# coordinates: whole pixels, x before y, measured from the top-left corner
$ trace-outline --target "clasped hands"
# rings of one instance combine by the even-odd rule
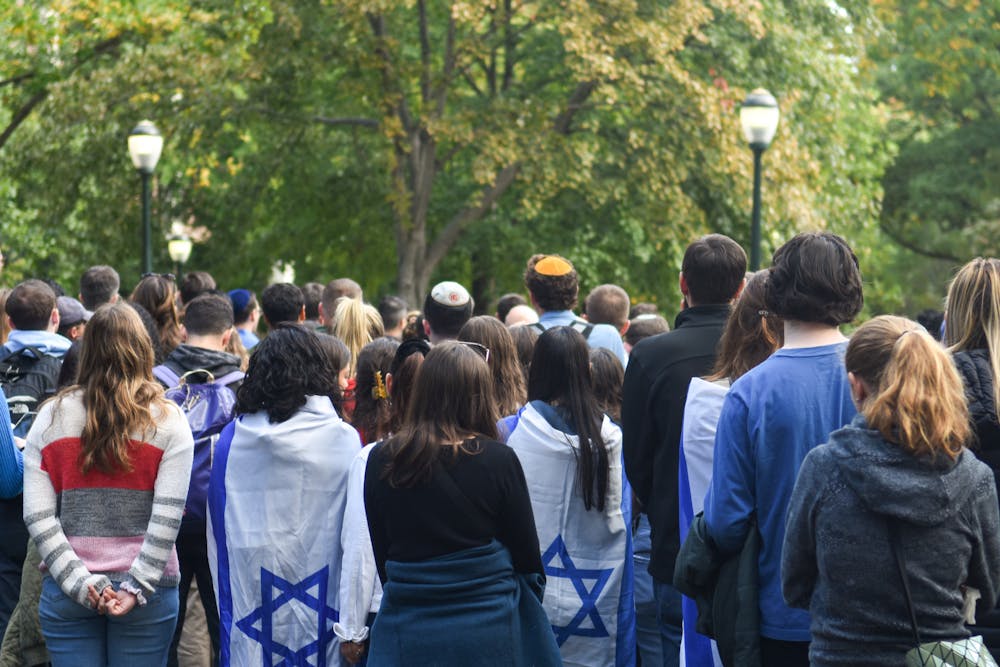
[[[115,591],[113,587],[107,586],[99,593],[93,585],[88,585],[88,600],[93,608],[100,614],[107,614],[113,616],[123,616],[133,609],[137,604],[137,598],[135,594],[122,590]]]

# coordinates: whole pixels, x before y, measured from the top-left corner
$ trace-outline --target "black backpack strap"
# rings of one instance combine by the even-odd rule
[[[590,335],[594,329],[595,325],[592,323],[581,320],[577,320],[573,322],[573,328],[582,334],[585,339],[589,340]]]
[[[547,329],[539,322],[534,322],[526,325],[535,329],[540,333],[544,333]]]

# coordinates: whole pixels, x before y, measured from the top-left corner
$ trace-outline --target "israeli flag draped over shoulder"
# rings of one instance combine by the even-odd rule
[[[546,585],[543,602],[565,665],[585,667],[627,667],[635,664],[635,615],[633,597],[633,564],[631,534],[631,491],[623,474],[621,432],[605,415],[601,434],[607,445],[609,464],[609,484],[604,511],[585,510],[576,472],[579,438],[573,435],[550,406],[532,401],[521,412],[507,443],[516,451],[526,476],[546,575]]]
[[[309,396],[305,405],[286,422],[271,424],[265,412],[241,416],[225,428],[217,444],[208,497],[208,554],[220,611],[221,664],[238,666],[305,665],[324,667],[339,664],[339,643],[332,628],[339,618],[338,596],[341,565],[340,538],[350,463],[362,446],[357,431],[341,420],[328,397]]]

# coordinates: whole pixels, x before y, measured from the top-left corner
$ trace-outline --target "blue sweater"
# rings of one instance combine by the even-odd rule
[[[710,534],[724,552],[737,552],[743,543],[754,512],[762,539],[759,561],[761,636],[787,641],[810,641],[810,620],[807,611],[790,609],[784,602],[781,590],[780,569],[787,508],[801,463],[813,448],[829,440],[830,433],[850,422],[855,414],[843,361],[846,343],[809,348],[782,349],[735,382],[724,402],[716,436],[712,481],[705,503],[705,517]]]

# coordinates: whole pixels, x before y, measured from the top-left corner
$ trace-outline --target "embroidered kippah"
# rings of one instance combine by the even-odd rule
[[[572,265],[566,260],[560,257],[554,256],[546,256],[537,262],[534,267],[535,272],[542,275],[551,276],[560,276],[568,274],[573,271]]]
[[[434,286],[431,292],[431,298],[436,302],[443,305],[448,306],[460,307],[468,304],[471,298],[468,292],[463,286],[456,282],[450,281],[445,281]]]

